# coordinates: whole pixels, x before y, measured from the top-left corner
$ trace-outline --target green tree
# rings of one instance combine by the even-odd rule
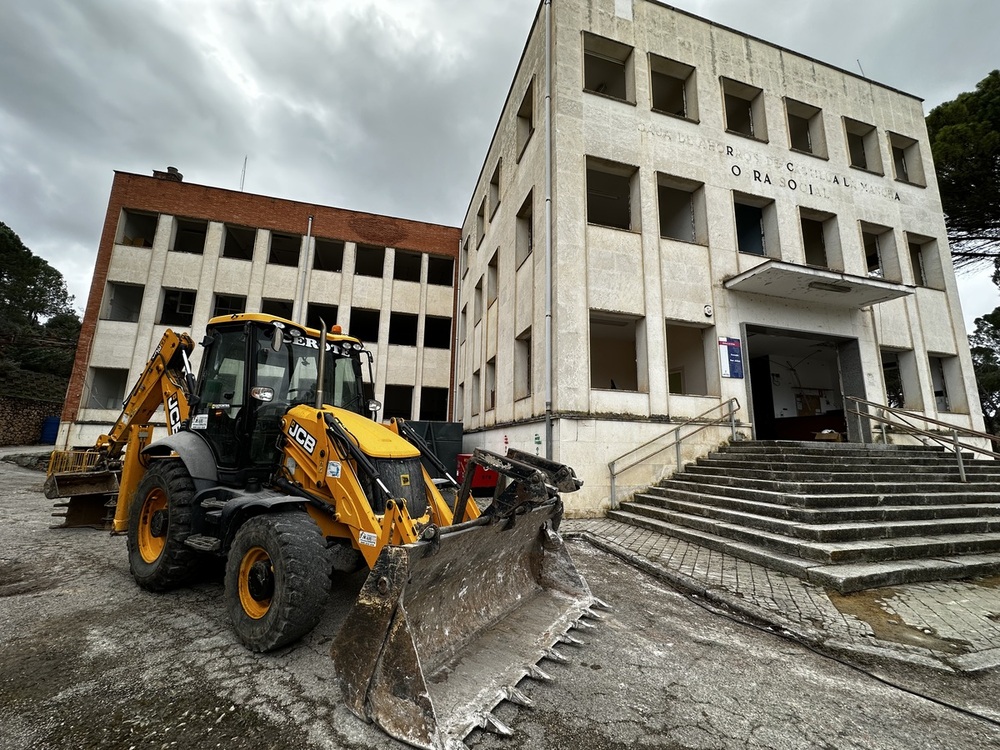
[[[1000,427],[1000,307],[992,312],[975,320],[975,331],[969,338],[972,357],[986,429],[990,434],[997,434]]]
[[[1000,132],[1000,71],[994,70],[977,84],[975,91],[962,93],[952,101],[941,104],[930,112],[926,120],[954,261],[957,267],[1000,260]]]
[[[26,323],[36,325],[46,318],[61,314],[72,314],[73,297],[68,294],[65,280],[60,272],[43,259],[33,254],[23,243],[18,235],[4,223],[0,221],[0,319],[12,323]]]

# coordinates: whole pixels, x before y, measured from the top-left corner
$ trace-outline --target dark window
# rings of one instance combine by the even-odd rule
[[[238,295],[231,295],[215,294],[213,310],[213,317],[243,313],[246,308],[246,297]]]
[[[633,181],[638,172],[637,168],[590,158],[587,161],[587,217],[588,223],[628,230],[637,228],[631,209],[632,199]]]
[[[335,305],[326,305],[310,302],[307,307],[306,326],[317,330],[321,330],[321,320],[326,323],[328,331],[337,323],[338,307]]]
[[[425,319],[424,340],[423,345],[427,348],[449,349],[451,345],[451,319],[446,317],[426,316]]]
[[[177,229],[173,251],[192,254],[203,254],[207,230],[207,222],[179,219],[177,223]]]
[[[122,408],[128,381],[129,370],[117,368],[96,368],[91,368],[90,387],[86,400],[87,408],[120,410]]]
[[[495,214],[500,204],[500,194],[501,176],[502,160],[498,160],[496,167],[491,178],[489,189],[489,193],[490,213],[491,219]]]
[[[763,141],[767,141],[767,132],[764,111],[763,92],[760,88],[729,79],[723,78],[722,83],[726,123],[726,127],[728,131]]]
[[[152,247],[156,231],[158,216],[154,214],[148,214],[124,209],[119,231],[120,235],[119,244],[138,247]]]
[[[196,291],[169,289],[164,288],[163,293],[163,301],[159,323],[162,325],[191,326],[196,298]]]
[[[416,346],[417,340],[417,336],[418,316],[413,314],[393,312],[390,314],[388,343],[397,345],[410,346]]]
[[[533,214],[533,190],[527,196],[517,214],[516,225],[515,252],[515,266],[519,267],[524,260],[530,255],[533,249],[534,237]]]
[[[403,250],[396,250],[393,271],[393,277],[395,280],[416,282],[420,281],[422,254]]]
[[[443,421],[447,420],[448,403],[448,389],[437,387],[421,387],[421,393],[420,420],[433,421]]]
[[[411,419],[412,409],[413,387],[401,385],[385,385],[382,418],[386,420],[396,418]]]
[[[695,182],[657,173],[659,225],[660,237],[688,242],[707,243],[706,218],[702,184]]]
[[[696,99],[695,70],[692,66],[652,54],[649,55],[652,107],[655,111],[691,120],[698,120],[698,115]]]
[[[901,181],[922,186],[926,185],[922,164],[919,145],[917,141],[911,138],[890,132],[889,137],[890,146],[892,153],[895,179]]]
[[[823,222],[819,220],[801,217],[801,227],[806,264],[812,266],[824,268],[828,267],[825,243]]]
[[[866,261],[867,274],[872,277],[883,277],[883,272],[882,263],[880,255],[879,238],[879,234],[874,232],[863,231],[862,235]]]
[[[294,267],[298,265],[301,240],[300,236],[272,233],[268,263],[278,265]]]
[[[452,286],[454,273],[454,261],[449,258],[436,257],[432,255],[428,257],[428,276],[427,283],[433,285]]]
[[[313,267],[316,270],[332,272],[341,272],[343,267],[343,263],[345,243],[341,241],[328,239],[316,238],[315,243],[315,251]]]
[[[785,103],[786,113],[789,132],[789,147],[794,150],[823,157],[827,156],[825,137],[822,115],[822,110],[814,106],[795,100],[786,98]]]
[[[633,101],[631,74],[631,58],[632,48],[618,42],[587,33],[583,34],[584,53],[584,90],[590,92],[629,102]]]
[[[385,248],[372,246],[358,245],[357,248],[355,271],[356,275],[380,278],[383,276],[384,268]]]
[[[477,213],[477,247],[484,239],[486,231],[486,198],[484,197],[481,202],[480,207]]]
[[[108,282],[101,318],[105,320],[129,322],[138,322],[144,291],[144,286],[114,282]]]
[[[762,256],[766,254],[765,240],[763,220],[763,209],[757,206],[740,203],[735,203],[734,208],[737,236],[737,243],[739,252]]]
[[[499,282],[498,267],[498,256],[499,250],[496,250],[489,261],[487,272],[487,307],[493,304],[496,300],[498,296],[498,286]]]
[[[349,334],[363,341],[377,342],[379,333],[380,317],[380,311],[361,308],[353,308],[351,312],[351,321]]]
[[[293,302],[289,300],[273,299],[262,299],[261,304],[261,314],[270,315],[287,319],[291,318],[293,311]]]
[[[517,153],[519,159],[532,135],[534,128],[534,100],[533,87],[534,79],[531,80],[525,93],[517,113]]]
[[[256,235],[256,229],[225,225],[225,239],[221,257],[243,260],[252,260]]]
[[[850,164],[854,167],[879,174],[882,174],[882,164],[878,141],[877,131],[875,126],[845,117],[844,122]]]

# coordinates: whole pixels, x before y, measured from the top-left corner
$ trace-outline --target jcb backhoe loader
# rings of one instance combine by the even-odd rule
[[[496,470],[506,479],[482,513],[466,485],[460,488],[402,419],[385,426],[374,421],[379,405],[363,396],[363,359],[371,375],[371,355],[357,339],[256,313],[217,317],[208,323],[199,377],[194,377],[188,359],[195,345],[190,337],[167,330],[113,429],[88,451],[54,452],[45,489],[50,497],[70,498],[66,524],[98,520],[105,506],[113,507],[113,532],[126,534],[131,574],[142,588],[160,592],[193,580],[212,555],[226,559],[224,597],[236,634],[250,650],[267,651],[286,646],[310,631],[322,617],[331,587],[331,574],[369,568],[370,574],[332,646],[335,673],[350,710],[405,742],[426,749],[457,745],[473,728],[508,731],[489,711],[502,700],[527,701],[515,686],[523,677],[546,678],[536,662],[560,657],[553,644],[578,641],[568,634],[598,604],[572,562],[557,531],[563,508],[558,494],[581,486],[571,468],[513,450],[504,456],[477,450],[471,462]],[[164,406],[169,435],[153,442],[150,419],[159,404]],[[421,463],[436,465],[450,503]],[[97,513],[82,510],[96,499]]]

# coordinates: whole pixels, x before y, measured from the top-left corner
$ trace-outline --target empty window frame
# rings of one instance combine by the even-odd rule
[[[430,387],[426,386],[421,388],[420,395],[420,400],[419,419],[425,421],[446,421],[448,409],[448,389],[439,387]]]
[[[896,180],[920,186],[926,186],[926,182],[922,162],[919,143],[915,139],[895,133],[889,131],[888,136],[894,171],[894,176]]]
[[[881,354],[881,363],[885,393],[885,405],[894,408],[906,408],[906,401],[903,382],[903,378],[900,365],[900,354],[896,351],[882,349]]]
[[[425,348],[445,349],[449,349],[451,345],[451,318],[427,315],[425,319],[423,343]]]
[[[386,384],[385,389],[383,403],[382,420],[388,420],[394,418],[410,419],[412,415],[413,386],[407,385],[398,385]]]
[[[287,319],[291,318],[293,311],[293,304],[292,300],[272,299],[265,298],[261,300],[261,314],[270,315]]]
[[[590,310],[590,350],[591,388],[596,389],[635,391],[645,390],[645,371],[642,367],[642,377],[640,381],[640,360],[644,361],[644,321],[635,317],[595,310]]]
[[[474,323],[477,324],[481,321],[484,307],[483,302],[483,289],[484,281],[482,276],[474,289]]]
[[[176,252],[203,255],[207,231],[207,222],[187,219],[178,219],[172,250]]]
[[[324,321],[328,330],[337,324],[338,314],[338,306],[334,305],[326,305],[313,302],[309,302],[307,306],[306,317],[306,325],[317,330],[320,330]]]
[[[454,282],[454,261],[450,258],[445,258],[428,255],[428,263],[427,282],[429,285],[452,286]]]
[[[101,320],[132,322],[138,321],[145,289],[143,285],[128,284],[119,282],[108,282],[101,312]]]
[[[635,103],[634,88],[634,74],[632,62],[632,47],[609,39],[584,32],[583,37],[584,63],[584,91],[631,103]]]
[[[214,297],[212,317],[239,314],[246,311],[246,297],[241,295],[228,295],[216,293]]]
[[[963,397],[964,393],[960,367],[958,357],[951,355],[929,355],[928,359],[930,368],[932,390],[938,412],[964,412],[966,408]]]
[[[929,287],[936,289],[944,289],[944,278],[942,262],[937,241],[932,238],[910,233],[905,234],[907,243],[913,281],[913,285]]]
[[[459,339],[460,343],[464,343],[466,339],[467,321],[467,305],[463,307],[459,316]]]
[[[502,159],[499,159],[495,168],[490,181],[488,194],[489,198],[490,214],[491,222],[501,202],[501,181]]]
[[[790,98],[785,98],[785,105],[789,139],[789,146],[792,150],[825,158],[828,156],[822,113],[822,109]]]
[[[878,174],[883,174],[882,164],[876,128],[872,125],[845,117],[843,119],[848,152],[849,164],[853,167]]]
[[[462,246],[460,262],[461,268],[461,273],[463,278],[468,271],[469,265],[469,237],[466,237]]]
[[[487,360],[485,371],[485,385],[486,389],[485,394],[486,411],[491,411],[495,409],[497,404],[496,381],[496,358],[494,357]]]
[[[419,282],[420,280],[422,262],[423,254],[405,250],[395,250],[395,254],[393,269],[393,279],[401,281]]]
[[[734,214],[738,252],[752,255],[778,257],[777,219],[773,201],[741,193],[734,193]]]
[[[486,233],[486,197],[484,197],[481,202],[477,215],[477,222],[476,226],[477,236],[477,249],[482,242]]]
[[[301,236],[285,234],[275,232],[271,234],[268,264],[294,267],[298,266],[301,243]]]
[[[515,267],[520,267],[521,263],[532,253],[534,238],[533,211],[533,190],[529,192],[517,213],[516,222],[515,253]]]
[[[361,340],[374,343],[378,341],[380,321],[380,311],[362,308],[352,308],[349,334]]]
[[[129,370],[124,368],[110,368],[92,367],[89,373],[89,391],[86,401],[86,408],[119,410],[122,408],[126,390],[129,380]]]
[[[144,213],[127,209],[123,210],[118,232],[117,243],[130,246],[141,247],[152,247],[156,230],[158,218],[157,214]]]
[[[586,166],[587,192],[587,223],[627,230],[639,231],[639,199],[638,168],[592,157],[587,157]]]
[[[406,346],[416,346],[417,342],[417,338],[418,316],[414,314],[395,312],[390,312],[388,344]]]
[[[865,268],[868,276],[874,278],[882,278],[890,281],[901,282],[900,266],[896,253],[894,234],[891,228],[860,221],[863,248],[865,256]]]
[[[514,400],[524,399],[532,394],[532,343],[531,328],[529,327],[516,337],[514,344]]]
[[[496,300],[498,296],[499,275],[498,272],[498,262],[499,248],[492,256],[489,262],[486,275],[487,281],[487,285],[486,289],[487,295],[486,303],[487,307],[493,304]]]
[[[384,275],[385,248],[358,244],[356,251],[355,271],[356,275],[379,278]]]
[[[473,374],[472,383],[471,406],[471,414],[474,416],[479,414],[481,409],[481,385],[482,381],[480,371],[476,370]]]
[[[650,53],[649,58],[651,97],[651,107],[654,111],[697,122],[699,118],[697,100],[695,67]]]
[[[705,197],[702,183],[657,172],[657,193],[660,237],[701,244],[707,244],[707,227]]]
[[[321,238],[315,238],[313,270],[332,272],[341,272],[343,268],[345,245],[343,241]]]
[[[666,321],[666,353],[668,380],[669,393],[695,395],[709,395],[706,359],[706,335],[711,329]]]
[[[838,270],[843,270],[842,252],[836,215],[800,207],[800,224],[805,264],[814,267]]]
[[[256,230],[251,228],[225,225],[224,242],[222,252],[222,257],[233,259],[252,261],[256,236]]]
[[[162,325],[187,326],[192,325],[196,296],[196,292],[192,290],[184,290],[163,288],[162,304],[158,323]]]
[[[742,135],[764,142],[768,141],[765,115],[763,89],[722,77],[721,82],[724,104],[726,128],[728,132]]]
[[[534,131],[534,78],[529,83],[517,112],[516,131],[516,146],[517,160],[519,161]]]

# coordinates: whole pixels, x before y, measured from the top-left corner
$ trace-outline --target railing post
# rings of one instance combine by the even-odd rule
[[[885,410],[879,410],[879,415],[881,418],[879,424],[882,440],[883,445],[887,445],[886,426],[886,422],[887,418],[885,414]]]
[[[676,469],[679,474],[682,470],[681,457],[681,438],[679,428],[674,432],[676,433],[675,444],[676,465]]]
[[[611,509],[617,510],[618,506],[616,495],[616,481],[615,462],[613,461],[609,463],[610,481],[610,496],[609,500]]]
[[[729,409],[729,418],[731,430],[731,442],[736,442],[736,426],[734,402],[731,398],[728,403]]]
[[[954,447],[957,460],[960,477],[960,481],[964,483],[967,481],[966,475],[964,467],[964,462],[961,451],[961,447],[959,442],[957,429],[953,429],[952,432]]]

